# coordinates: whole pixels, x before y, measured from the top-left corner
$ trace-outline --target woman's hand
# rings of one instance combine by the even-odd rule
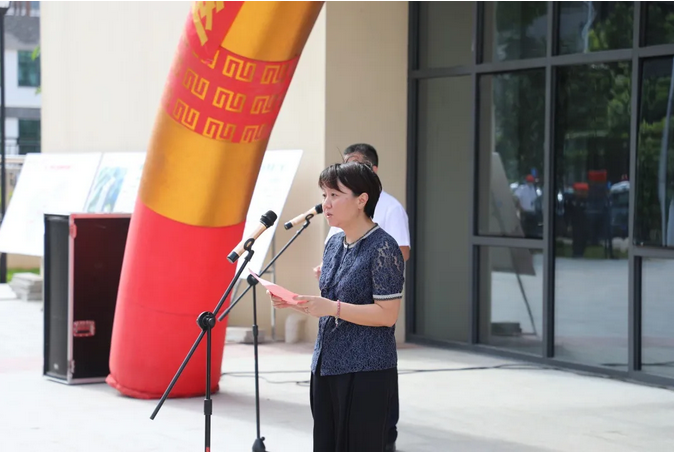
[[[306,313],[317,317],[328,316],[332,316],[336,315],[337,309],[337,302],[318,296],[298,295],[294,299],[298,301],[297,307]]]
[[[317,280],[320,279],[321,274],[322,270],[322,263],[317,266],[313,268],[314,275]]]
[[[286,303],[281,298],[274,295],[267,291],[267,295],[269,295],[274,307],[275,308],[279,309],[288,308],[294,308],[294,306]]]

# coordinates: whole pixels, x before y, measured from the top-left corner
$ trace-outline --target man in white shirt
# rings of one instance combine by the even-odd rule
[[[410,240],[408,215],[399,201],[383,190],[376,206],[373,221],[396,240],[406,262],[410,258]],[[356,161],[371,164],[374,172],[378,173],[378,156],[375,148],[368,144],[355,144],[348,147],[344,152],[344,162]],[[392,397],[386,451],[395,451],[395,444],[397,437],[397,424],[399,416],[399,398],[396,381],[396,387]],[[326,238],[325,243],[335,234],[341,232],[339,228],[331,227]],[[322,263],[314,269],[316,277],[320,277]]]
[[[517,208],[520,215],[520,220],[525,237],[532,237],[536,236],[537,224],[536,202],[538,197],[537,191],[534,185],[536,179],[531,175],[527,175],[525,183],[518,186],[514,193]]]
[[[409,222],[407,214],[404,208],[399,201],[382,189],[380,197],[375,210],[373,221],[396,240],[406,262],[409,258],[410,252]],[[371,164],[376,174],[378,171],[378,156],[375,148],[367,144],[355,144],[348,147],[344,152],[344,161],[347,162],[357,161]],[[325,244],[335,234],[341,231],[338,227],[331,227],[325,240]],[[320,276],[320,272],[321,264],[314,269],[317,278]]]

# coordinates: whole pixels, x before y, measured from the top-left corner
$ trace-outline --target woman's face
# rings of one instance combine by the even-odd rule
[[[340,182],[338,182],[338,186],[339,190],[332,189],[324,186],[322,187],[323,199],[323,210],[328,224],[332,227],[342,228],[352,222],[360,216],[364,214],[364,209],[367,199],[367,194],[363,194],[357,196]]]

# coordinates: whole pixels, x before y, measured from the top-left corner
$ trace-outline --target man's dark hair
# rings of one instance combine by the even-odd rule
[[[365,212],[368,217],[372,218],[382,190],[381,181],[369,163],[353,162],[347,163],[338,163],[330,166],[323,170],[319,177],[319,187],[324,187],[339,191],[339,184],[340,182],[357,196],[367,192],[368,200],[365,207]]]
[[[346,148],[344,152],[344,156],[347,156],[351,154],[358,153],[363,155],[365,159],[373,165],[378,167],[378,156],[377,152],[374,147],[368,144],[353,144]]]

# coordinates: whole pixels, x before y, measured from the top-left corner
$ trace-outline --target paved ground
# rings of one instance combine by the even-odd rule
[[[402,415],[398,448],[403,451],[672,451],[674,443],[674,391],[559,371],[454,351],[409,346],[400,350],[400,383]],[[0,284],[0,451],[198,451],[203,449],[204,423],[202,398],[168,401],[154,421],[148,419],[157,402],[125,398],[105,384],[67,386],[42,378],[42,315],[40,303],[16,301],[5,286]],[[278,343],[261,346],[262,433],[269,451],[311,451],[311,424],[306,382],[312,344],[287,345]],[[255,435],[254,388],[251,345],[227,344],[223,371],[247,373],[243,375],[225,375],[221,382],[222,391],[214,396],[212,451],[250,451]],[[477,370],[416,372],[410,370],[431,370],[504,365],[508,367]]]

